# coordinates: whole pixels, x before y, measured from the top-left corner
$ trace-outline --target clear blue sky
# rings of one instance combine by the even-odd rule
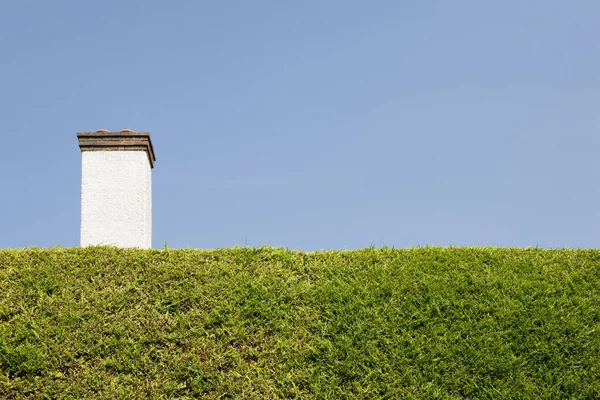
[[[150,131],[158,157],[153,174],[154,206],[153,246],[212,248],[245,244],[281,246],[306,250],[356,248],[371,246],[472,245],[561,247],[600,247],[600,4],[597,0],[559,1],[272,1],[46,1],[6,0],[0,1],[0,247],[75,246],[79,244],[81,158],[75,132],[101,129]]]

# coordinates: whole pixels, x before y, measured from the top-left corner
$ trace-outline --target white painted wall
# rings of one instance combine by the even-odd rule
[[[151,248],[152,216],[151,175],[151,168],[147,153],[143,151],[82,151],[82,158],[81,229],[81,246],[96,245],[114,245],[120,247],[126,247]]]

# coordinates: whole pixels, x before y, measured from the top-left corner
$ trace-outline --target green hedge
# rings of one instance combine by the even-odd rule
[[[201,398],[440,398],[513,399],[562,398],[600,399],[600,251],[485,248],[457,248],[373,249],[308,253],[268,248],[205,250],[124,250],[106,247],[0,250],[0,398]]]

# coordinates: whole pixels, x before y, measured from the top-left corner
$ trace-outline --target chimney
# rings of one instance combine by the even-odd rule
[[[111,132],[104,130],[77,133],[80,148],[82,152],[81,223],[81,246],[100,245],[111,245],[127,248],[132,247],[148,249],[152,247],[152,216],[151,171],[156,160],[149,133],[125,129],[118,132]]]

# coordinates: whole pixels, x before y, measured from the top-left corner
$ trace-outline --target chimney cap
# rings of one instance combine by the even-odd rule
[[[92,132],[81,132],[77,133],[78,140],[81,151],[144,151],[147,153],[151,168],[153,168],[156,159],[152,143],[149,132],[138,132],[128,129],[124,129],[118,132],[112,132],[102,129]]]

